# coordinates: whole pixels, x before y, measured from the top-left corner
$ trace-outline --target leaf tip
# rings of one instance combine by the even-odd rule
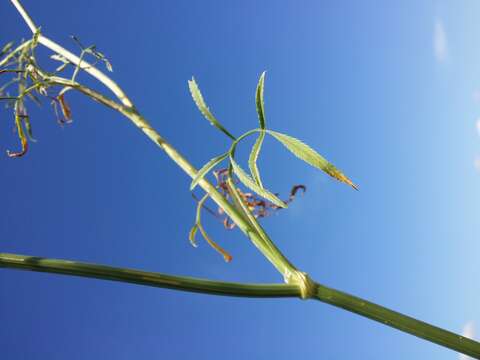
[[[359,190],[358,186],[353,183],[349,178],[342,173],[337,170],[339,172],[336,172],[333,176],[340,181],[345,183],[350,186],[357,191],[359,191]]]
[[[196,223],[191,229],[189,233],[189,240],[192,246],[196,248],[197,246],[198,248],[198,244],[196,243],[195,236],[198,229],[198,225]]]

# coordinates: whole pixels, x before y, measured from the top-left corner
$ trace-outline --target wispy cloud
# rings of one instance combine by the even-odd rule
[[[473,321],[470,321],[466,323],[463,328],[462,333],[463,336],[472,339],[474,339],[475,333],[475,325]],[[464,354],[459,354],[459,360],[467,360],[474,359]]]
[[[434,53],[435,57],[438,62],[445,62],[448,58],[449,55],[447,35],[445,29],[442,19],[436,18],[434,25],[433,45]]]
[[[480,102],[480,90],[476,89],[478,90],[473,91],[472,96],[473,100],[476,102]]]
[[[477,154],[477,156],[474,160],[473,164],[475,169],[479,172],[480,172],[480,158]],[[477,133],[480,137],[480,118],[477,118],[475,126],[476,126]]]
[[[478,156],[476,159],[475,157],[473,164],[475,169],[479,172],[480,172],[480,159]]]

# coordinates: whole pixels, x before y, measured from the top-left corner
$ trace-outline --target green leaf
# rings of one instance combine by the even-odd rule
[[[196,219],[195,221],[197,225],[201,224],[201,209],[202,209],[205,202],[208,198],[209,196],[207,192],[200,200],[199,200],[197,204],[196,215]]]
[[[191,229],[189,233],[189,240],[192,246],[196,247],[198,246],[195,239],[195,236],[198,230],[198,226],[196,223]]]
[[[338,169],[332,164],[310,147],[301,141],[293,137],[270,130],[266,130],[269,134],[275,138],[285,146],[290,151],[296,156],[314,167],[320,169],[336,179],[349,185],[358,190],[357,186]]]
[[[256,107],[259,119],[260,128],[265,130],[265,121],[264,100],[264,89],[265,71],[261,74],[256,90]]]
[[[13,41],[8,43],[2,48],[2,50],[0,52],[0,57],[7,53],[12,47],[14,43]]]
[[[230,158],[232,167],[235,174],[244,185],[259,195],[275,204],[275,205],[279,206],[283,208],[287,208],[287,205],[276,196],[267,190],[262,188],[258,186],[252,178],[237,164],[231,156]]]
[[[235,137],[223,127],[210,111],[205,102],[198,86],[193,77],[191,78],[193,79],[188,81],[188,85],[193,99],[199,110],[210,123],[229,137],[235,141]]]
[[[70,64],[67,63],[65,63],[59,66],[55,69],[55,72],[58,73],[62,71]]]
[[[265,135],[265,131],[261,130],[257,139],[252,148],[252,150],[250,154],[248,164],[253,178],[258,186],[263,189],[263,186],[261,180],[259,171],[257,165],[257,161]]]
[[[54,54],[50,56],[51,59],[61,62],[65,64],[69,64],[70,63],[68,59],[67,59],[63,56],[58,54]]]
[[[35,137],[34,139],[31,125],[30,120],[28,116],[24,116],[23,119],[25,126],[26,131],[30,140],[34,142],[36,142]]]
[[[204,177],[208,172],[222,161],[227,157],[229,153],[225,153],[212,159],[208,162],[198,171],[196,175],[192,181],[190,186],[190,190],[193,190],[196,186]]]
[[[232,260],[232,256],[208,236],[201,222],[201,210],[203,207],[203,205],[210,195],[207,192],[197,204],[196,218],[196,222],[190,231],[189,238],[191,242],[195,240],[194,238],[197,231],[199,229],[202,235],[209,245],[213,248],[223,256],[225,261],[228,262]],[[196,241],[192,244],[196,247]]]
[[[110,62],[105,58],[103,59],[102,59],[106,67],[109,72],[113,72],[113,68]]]

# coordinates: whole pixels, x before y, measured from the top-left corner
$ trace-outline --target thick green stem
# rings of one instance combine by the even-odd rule
[[[41,272],[69,275],[138,284],[148,286],[215,295],[262,298],[286,297],[297,298],[302,296],[298,286],[286,284],[251,284],[215,281],[150,272],[71,261],[28,256],[14,254],[0,253],[0,267]],[[315,283],[316,290],[312,298],[349,311],[437,344],[476,358],[480,358],[480,343],[402,314],[346,293]]]
[[[363,316],[399,330],[470,356],[480,360],[480,343],[465,337],[429,324],[373,303],[346,293],[318,284],[316,284],[317,288],[316,293],[313,298],[318,300]]]
[[[142,271],[132,269],[122,268],[72,261],[60,260],[14,254],[0,253],[0,267],[39,272],[43,272],[109,280],[184,291],[219,295],[262,298],[275,297],[299,297],[299,291],[297,286],[285,284],[250,284],[207,280],[189,277],[168,275],[159,273]]]

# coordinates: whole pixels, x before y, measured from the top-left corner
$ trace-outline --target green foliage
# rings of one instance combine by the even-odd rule
[[[276,196],[267,190],[258,186],[254,180],[238,165],[232,157],[230,157],[230,161],[232,166],[233,171],[238,178],[245,186],[264,198],[270,201],[276,205],[283,208],[287,208],[287,205]]]
[[[256,108],[258,116],[259,128],[248,131],[237,138],[233,137],[218,121],[209,110],[199,89],[197,84],[193,78],[188,82],[190,91],[193,99],[200,111],[210,123],[233,140],[229,151],[212,159],[203,166],[195,175],[190,186],[191,190],[210,172],[226,158],[229,157],[228,181],[221,183],[216,187],[226,186],[228,190],[226,195],[237,209],[245,215],[245,220],[249,220],[256,206],[250,207],[246,205],[247,200],[240,196],[240,189],[236,188],[232,177],[233,173],[243,185],[278,208],[287,208],[287,204],[270,191],[263,187],[257,162],[266,133],[274,137],[296,156],[309,164],[325,172],[329,175],[356,188],[354,184],[339,170],[313,149],[296,138],[271,130],[266,129],[264,98],[265,71],[260,76],[256,89]],[[237,145],[247,137],[258,132],[258,136],[250,152],[248,163],[251,175],[245,172],[235,160],[235,153]],[[205,233],[199,220],[199,214],[206,198],[204,197],[197,208],[197,222],[190,232],[190,241],[195,244],[194,238],[197,230],[201,231],[207,241],[211,241]]]
[[[265,135],[264,131],[266,127],[265,113],[264,104],[264,92],[265,70],[261,75],[258,82],[256,90],[256,108],[258,116],[259,121],[259,125],[261,130],[257,139],[252,148],[249,158],[248,164],[253,178],[257,185],[261,188],[263,188],[263,185],[261,181],[259,170],[257,165],[257,161]]]
[[[80,57],[80,61],[77,67],[76,72],[80,66],[85,54],[88,54],[92,56],[98,61],[99,61],[103,62],[106,68],[109,72],[113,72],[113,68],[111,64],[104,54],[97,50],[97,49],[96,45],[92,45],[85,48],[77,37],[72,35],[71,37],[73,41],[77,43],[77,44],[82,50]],[[74,74],[73,79],[76,78]],[[95,65],[96,63],[92,64]]]
[[[265,71],[261,74],[256,90],[256,107],[258,115],[260,127],[261,129],[265,129],[266,128],[265,121],[264,98],[264,89]]]
[[[310,147],[301,141],[291,136],[276,132],[271,130],[267,130],[268,133],[280,142],[291,152],[300,159],[317,168],[325,172],[336,179],[345,183],[356,189],[358,188],[339,170],[332,164]]]
[[[198,226],[196,223],[191,229],[189,233],[189,240],[192,245],[192,246],[196,247],[198,246],[195,239],[195,236],[198,230]]]
[[[2,50],[0,50],[0,57],[2,57],[9,52],[10,52],[11,49],[14,43],[13,41],[11,42],[10,42],[3,46]]]
[[[205,176],[209,172],[226,158],[227,158],[229,154],[228,152],[223,154],[212,159],[208,162],[198,171],[196,175],[193,179],[190,186],[190,190],[193,190],[196,186]]]
[[[232,260],[231,255],[209,237],[204,228],[201,222],[201,210],[203,207],[206,200],[208,199],[209,195],[205,194],[200,201],[198,201],[196,213],[196,218],[194,226],[191,229],[189,233],[189,239],[191,243],[194,247],[198,247],[195,240],[195,236],[198,229],[203,237],[209,245],[222,255],[225,261],[228,262]]]
[[[235,140],[235,137],[223,127],[217,119],[213,115],[206,104],[198,86],[194,78],[192,76],[192,80],[188,80],[188,85],[193,99],[199,110],[210,123],[225,134],[233,140]]]
[[[259,134],[253,146],[249,157],[248,164],[253,178],[255,182],[259,187],[263,189],[263,185],[261,181],[259,170],[257,164],[257,162],[263,141],[265,137],[265,131],[260,129]]]

